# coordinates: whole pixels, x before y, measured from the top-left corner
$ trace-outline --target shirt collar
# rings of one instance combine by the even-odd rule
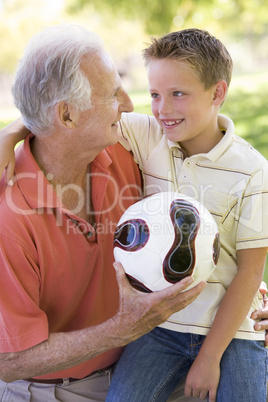
[[[212,150],[207,153],[199,154],[192,156],[195,157],[201,156],[211,160],[212,161],[216,161],[224,152],[227,148],[231,142],[233,137],[234,131],[234,125],[232,121],[232,120],[225,116],[219,114],[218,118],[218,122],[219,126],[222,131],[225,131],[225,134],[221,140]],[[183,155],[183,151],[179,144],[179,143],[174,142],[169,140],[167,140],[168,146],[170,150],[175,148],[178,149]]]

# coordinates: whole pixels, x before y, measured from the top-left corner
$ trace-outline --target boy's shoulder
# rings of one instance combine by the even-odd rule
[[[245,168],[245,170],[253,171],[262,167],[263,166],[267,168],[268,165],[265,157],[248,142],[243,138],[235,133],[235,128],[232,120],[225,116],[219,114],[219,124],[222,129],[226,132],[223,140],[218,145],[218,151],[220,151],[220,160],[227,160],[230,166],[240,166],[241,169]]]
[[[233,141],[231,147],[231,151],[233,151],[238,162],[244,164],[249,167],[250,170],[254,170],[256,168],[264,166],[267,170],[268,166],[267,159],[256,149],[248,142],[243,138],[235,134],[233,136]]]

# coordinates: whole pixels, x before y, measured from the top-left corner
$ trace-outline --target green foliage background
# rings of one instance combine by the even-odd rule
[[[213,19],[216,25],[222,26],[226,29],[231,30],[233,34],[244,36],[245,34],[250,35],[254,32],[260,34],[264,33],[267,22],[267,13],[263,13],[266,6],[266,0],[164,0],[101,0],[68,0],[68,9],[71,13],[75,13],[80,10],[89,6],[100,12],[107,12],[115,18],[122,18],[130,20],[139,20],[144,26],[147,33],[155,35],[165,33],[173,29],[176,23],[185,24],[199,23],[206,24],[211,23]]]

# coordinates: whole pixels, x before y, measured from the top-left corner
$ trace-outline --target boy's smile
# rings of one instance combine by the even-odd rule
[[[222,134],[217,123],[217,118],[220,104],[218,87],[223,82],[221,81],[210,88],[206,90],[203,84],[188,63],[171,59],[158,59],[149,61],[147,69],[149,84],[149,89],[152,99],[152,112],[169,140],[180,143],[180,145],[186,152],[188,156],[199,153],[205,153],[210,151],[222,138]]]
[[[179,124],[184,120],[182,119],[178,120],[162,120],[163,124],[168,127],[174,126]]]

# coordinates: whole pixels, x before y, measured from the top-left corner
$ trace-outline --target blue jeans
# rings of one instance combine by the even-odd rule
[[[105,402],[142,402],[157,401],[166,402],[179,382],[188,372],[203,343],[205,337],[201,335],[179,333],[161,328],[155,328],[154,330],[140,338],[126,347],[116,367],[107,397]],[[267,376],[266,362],[267,356],[267,351],[262,342],[233,339],[223,355],[221,362],[221,375],[217,395],[217,402],[266,402]]]

